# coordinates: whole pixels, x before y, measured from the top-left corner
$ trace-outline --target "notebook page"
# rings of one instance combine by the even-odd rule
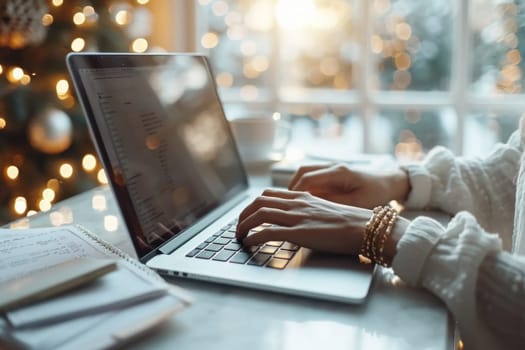
[[[15,230],[9,229],[0,229],[0,272],[0,282],[22,277],[32,271],[39,271],[60,263],[74,259],[90,257],[97,258],[107,258],[108,254],[104,253],[103,250],[97,249],[86,241],[72,234],[70,228],[56,228],[51,228]]]

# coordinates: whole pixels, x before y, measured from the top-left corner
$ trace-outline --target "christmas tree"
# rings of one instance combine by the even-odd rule
[[[39,211],[49,210],[53,203],[105,182],[105,177],[93,147],[81,109],[76,99],[65,64],[65,57],[68,52],[91,51],[145,51],[147,47],[143,19],[149,10],[144,6],[149,0],[124,1],[98,0],[5,0],[0,3],[0,167],[2,174],[0,189],[0,224]]]

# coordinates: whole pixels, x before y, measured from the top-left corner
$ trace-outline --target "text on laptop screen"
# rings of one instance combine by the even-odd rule
[[[108,67],[94,66],[78,69],[89,105],[92,129],[103,142],[104,146],[106,168],[134,241],[139,256],[143,256],[180,232],[223,202],[246,188],[246,177],[236,150],[205,59],[199,56],[153,56],[146,59],[138,56],[127,63]],[[122,208],[123,197],[128,198],[129,208]],[[126,215],[132,210],[136,215]]]

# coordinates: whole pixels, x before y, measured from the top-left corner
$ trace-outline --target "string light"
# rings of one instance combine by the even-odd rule
[[[212,10],[214,14],[214,15],[219,17],[221,16],[225,16],[228,12],[228,5],[225,1],[219,0],[220,1],[216,1],[212,6]]]
[[[67,163],[63,163],[59,168],[59,172],[62,177],[66,179],[70,178],[73,174],[74,170],[71,164]]]
[[[269,59],[265,56],[256,56],[252,61],[252,65],[254,69],[258,72],[263,72],[269,69]]]
[[[521,55],[519,51],[520,50],[512,49],[507,53],[506,57],[510,64],[517,65],[521,62]]]
[[[27,217],[37,214],[37,211],[33,210],[29,210],[26,215]]]
[[[201,43],[202,47],[207,49],[211,49],[217,46],[219,42],[219,38],[217,34],[213,32],[209,32],[205,34],[204,34],[201,39]]]
[[[86,154],[82,159],[82,166],[85,171],[90,171],[94,170],[97,164],[97,161],[94,155],[90,154]]]
[[[42,20],[42,25],[46,26],[50,26],[54,21],[54,17],[51,14],[47,13],[43,15]]]
[[[231,73],[227,72],[220,72],[216,77],[216,81],[218,86],[226,88],[231,87],[233,84],[233,77]]]
[[[59,187],[59,181],[57,179],[53,178],[49,180],[48,179],[46,186],[47,184],[47,187],[55,191],[58,191]]]
[[[15,198],[13,207],[16,213],[18,214],[22,214],[26,212],[27,208],[27,202],[26,198],[22,196],[19,196]]]
[[[412,32],[411,26],[407,23],[403,22],[402,23],[398,23],[395,27],[395,31],[398,38],[405,41],[410,39]]]
[[[115,16],[115,21],[117,24],[122,26],[127,24],[130,22],[131,18],[129,11],[125,10],[121,10],[117,12]]]
[[[24,75],[24,72],[22,68],[18,67],[14,67],[10,69],[8,73],[7,78],[11,83],[15,83],[20,81]]]
[[[8,178],[12,180],[16,180],[17,179],[19,175],[19,171],[18,167],[14,165],[11,165],[6,168],[5,173]]]
[[[394,57],[394,61],[395,65],[398,70],[407,70],[411,65],[411,56],[404,52],[402,52],[397,54]]]
[[[144,52],[148,49],[148,41],[144,38],[138,38],[133,41],[131,46],[132,50],[132,51],[137,52],[139,53]]]
[[[80,52],[81,51],[85,48],[85,40],[82,38],[76,38],[72,41],[71,46],[72,51],[76,52]]]
[[[104,169],[100,169],[97,174],[97,180],[98,180],[100,184],[107,184],[108,182],[108,180],[105,173]]]
[[[86,21],[86,17],[84,13],[82,12],[76,12],[73,16],[73,23],[78,26],[84,24]]]
[[[25,169],[24,162],[34,161],[32,156],[24,152],[25,157],[12,152],[10,163],[0,165],[1,176],[15,193],[10,201],[6,203],[11,214],[24,214],[28,216],[37,212],[33,209],[44,211],[49,210],[54,202],[59,200],[60,184],[64,179],[75,178],[77,171],[83,169],[87,172],[92,172],[101,184],[108,184],[105,173],[99,166],[97,158],[92,154],[85,154],[82,158],[82,168],[77,168],[76,163],[66,163],[67,159],[57,162],[53,169],[59,173],[51,175],[58,177],[47,180],[47,186],[33,188],[37,185],[23,179]],[[58,7],[69,7],[69,3],[62,0],[50,0],[47,11],[42,11],[36,20],[42,28],[42,32],[28,33],[35,37],[35,45],[48,45],[46,38],[54,40],[49,35],[57,35],[57,31],[50,28],[44,28],[58,25],[64,21],[75,27],[77,33],[65,47],[76,53],[85,50],[87,46],[91,44],[91,37],[97,35],[90,26],[100,17],[93,6],[82,5],[71,8],[75,9],[67,14]],[[0,75],[4,75],[5,82],[12,84],[11,89],[19,89],[21,85],[29,85],[34,84],[38,91],[51,88],[51,94],[55,93],[60,101],[58,109],[63,109],[76,106],[77,101],[72,95],[71,88],[68,80],[60,76],[50,77],[51,72],[43,71],[37,78],[37,74],[33,72],[25,72],[29,67],[21,61],[13,63],[5,61],[0,67]],[[137,13],[137,24],[132,9],[151,2],[148,0],[134,0],[135,5],[115,2],[106,6],[98,6],[105,11],[99,14],[109,16],[108,19],[122,26],[127,25],[133,22],[133,28],[112,28],[124,35],[132,35],[136,40],[126,40],[133,52],[144,52],[148,50],[150,45],[147,38],[148,32],[149,9],[140,9]],[[0,115],[0,131],[12,126],[17,117],[16,113],[12,116]],[[55,212],[50,214],[53,225],[65,221],[66,217],[60,212]],[[41,191],[41,198],[36,198],[33,194]],[[82,187],[81,183],[75,183],[71,186]],[[225,1],[226,7],[225,13],[228,14],[228,5]],[[99,203],[98,208],[107,206]],[[19,184],[25,188],[18,188]],[[49,142],[54,142],[50,137]],[[57,30],[63,30],[60,26]],[[94,47],[98,44],[93,42]],[[63,52],[58,49],[57,53]]]
[[[259,72],[255,70],[251,64],[245,64],[243,67],[243,74],[246,78],[251,79],[257,78],[260,74]]]
[[[94,7],[90,6],[86,6],[83,8],[83,12],[86,17],[88,17],[95,16],[96,14]]]
[[[24,85],[28,85],[31,81],[31,77],[27,74],[24,74],[20,80],[20,84]]]
[[[69,88],[69,84],[67,80],[63,79],[60,79],[56,84],[56,93],[58,98],[63,100],[64,99],[68,97]]]
[[[48,201],[44,199],[41,199],[38,203],[38,209],[39,207],[40,211],[45,212],[50,210],[52,206],[51,202]]]
[[[42,198],[50,202],[51,202],[55,199],[56,195],[55,191],[54,190],[50,188],[47,188],[42,191]]]

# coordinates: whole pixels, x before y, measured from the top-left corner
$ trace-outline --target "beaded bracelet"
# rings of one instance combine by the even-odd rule
[[[367,264],[372,263],[371,257],[372,255],[372,245],[371,245],[374,233],[374,229],[377,223],[378,215],[383,207],[378,206],[374,208],[371,216],[365,227],[365,231],[363,236],[363,240],[359,256],[360,261]]]
[[[372,257],[373,261],[377,263],[383,259],[380,253],[383,249],[381,248],[384,247],[384,242],[386,242],[386,232],[388,229],[390,221],[393,215],[394,210],[389,207],[383,207],[382,214],[380,218],[379,224],[376,226],[371,246],[373,247],[372,253]]]
[[[372,215],[365,227],[362,245],[360,251],[359,258],[362,263],[376,263],[384,266],[388,266],[384,259],[384,249],[387,239],[391,233],[397,219],[397,212],[391,206],[378,206],[373,209]]]

